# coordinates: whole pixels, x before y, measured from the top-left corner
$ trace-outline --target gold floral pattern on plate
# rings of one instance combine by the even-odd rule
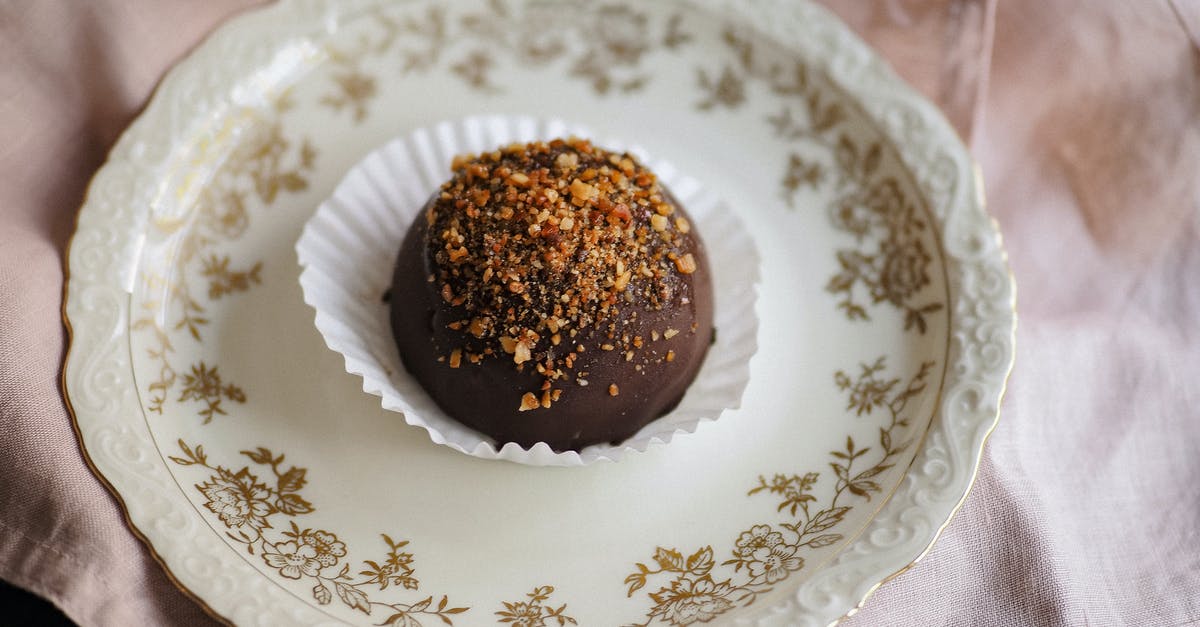
[[[554,625],[561,627],[578,624],[577,619],[565,614],[567,604],[555,607],[548,602],[555,588],[547,585],[535,588],[532,592],[526,593],[527,601],[502,602],[504,609],[495,612],[499,623],[508,624],[514,627],[550,627]]]
[[[307,468],[283,465],[286,457],[263,447],[239,452],[253,463],[269,472],[256,474],[246,465],[235,471],[225,466],[211,464],[202,445],[190,446],[181,439],[177,442],[182,454],[168,458],[177,465],[202,467],[212,472],[206,480],[193,486],[205,497],[204,507],[217,516],[228,538],[244,547],[248,554],[257,556],[282,579],[312,581],[311,595],[318,605],[332,604],[334,595],[346,606],[370,616],[382,616],[381,625],[420,627],[420,617],[438,617],[444,624],[453,625],[452,616],[468,611],[469,607],[453,607],[445,594],[435,604],[433,595],[410,603],[372,599],[371,595],[393,586],[406,590],[418,590],[420,584],[415,575],[415,556],[406,550],[409,540],[397,541],[387,534],[380,534],[388,549],[382,558],[361,560],[360,570],[353,573],[346,543],[333,532],[323,529],[301,528],[290,518],[315,512],[317,508],[300,494],[307,482]],[[271,522],[278,516],[288,517],[288,528],[279,530]],[[537,602],[546,600],[553,587],[538,596]],[[560,616],[565,605],[550,616]]]
[[[803,60],[781,60],[764,53],[748,34],[728,25],[720,37],[733,57],[718,70],[699,68],[696,81],[703,95],[694,105],[700,111],[741,108],[751,83],[761,84],[779,104],[779,113],[766,117],[774,137],[799,146],[789,154],[781,181],[781,194],[792,209],[801,206],[800,193],[805,188],[812,190],[831,189],[834,197],[827,206],[834,228],[854,238],[855,246],[836,250],[839,271],[827,281],[826,289],[840,298],[837,305],[849,320],[869,320],[864,298],[872,305],[886,304],[904,313],[904,330],[914,329],[923,335],[928,328],[927,316],[945,309],[945,303],[922,298],[924,289],[932,285],[933,259],[924,240],[932,234],[918,207],[886,164],[889,148],[876,139],[865,139],[846,127],[849,114],[841,100],[830,98],[813,71]]]
[[[718,565],[712,544],[686,554],[674,548],[657,547],[651,564],[636,562],[636,570],[625,578],[629,598],[659,575],[667,574],[672,579],[648,596],[653,603],[640,627],[658,624],[677,626],[705,623],[735,608],[748,606],[804,566],[807,552],[840,543],[845,537],[839,526],[858,502],[869,501],[884,490],[875,478],[894,466],[898,457],[914,443],[911,439],[896,440],[911,421],[905,412],[911,400],[922,394],[935,364],[927,361],[906,381],[885,376],[886,358],[882,356],[871,364],[861,364],[854,377],[839,369],[834,375],[835,385],[848,396],[846,409],[861,417],[882,409],[889,421],[879,428],[878,443],[862,448],[848,435],[843,449],[830,452],[829,466],[835,477],[832,496],[822,504],[814,492],[821,480],[821,472],[811,471],[801,474],[776,474],[769,478],[761,475],[746,495],[765,493],[777,496],[776,512],[787,513],[788,521],[756,524],[739,534],[728,553],[729,557]]]
[[[401,75],[435,70],[444,59],[446,69],[472,89],[485,94],[503,92],[507,87],[493,77],[504,55],[533,69],[566,60],[568,77],[585,81],[596,95],[629,94],[643,89],[652,76],[641,64],[646,55],[657,50],[675,50],[693,39],[682,28],[682,14],[674,14],[662,24],[653,24],[647,14],[628,4],[605,4],[579,1],[554,4],[514,4],[501,0],[490,0],[482,8],[452,17],[439,5],[429,5],[425,10],[398,15],[381,10],[371,12],[375,32],[365,33],[350,47],[329,46],[328,53],[338,69],[331,74],[332,83],[319,102],[337,112],[348,111],[356,124],[367,119],[370,102],[379,95],[377,87],[382,77],[365,70],[365,60],[372,58],[394,59]],[[461,41],[473,42],[463,50],[451,46]]]
[[[239,387],[222,381],[215,366],[210,368],[201,361],[191,366],[191,372],[181,374],[170,359],[176,348],[174,333],[186,330],[192,342],[203,342],[203,329],[209,324],[211,303],[262,284],[263,261],[257,261],[242,269],[233,265],[229,254],[212,253],[212,247],[239,239],[250,226],[250,197],[266,208],[274,203],[281,192],[294,193],[308,189],[308,175],[314,170],[318,151],[305,139],[296,144],[285,137],[281,122],[263,120],[248,112],[249,125],[241,131],[246,135],[211,182],[204,186],[191,213],[197,217],[196,225],[180,234],[173,274],[169,278],[148,269],[140,276],[148,293],[163,294],[162,300],[146,299],[131,328],[154,336],[146,354],[158,365],[156,375],[147,386],[147,410],[161,415],[170,393],[182,377],[184,387],[176,401],[203,400],[205,405],[198,413],[206,425],[215,415],[227,413],[221,408],[221,399],[244,403],[246,393]],[[195,272],[208,284],[204,296],[196,294],[189,274]],[[175,233],[182,226],[178,221],[160,222],[156,226],[165,233]],[[285,96],[275,103],[279,112],[291,106]]]
[[[217,367],[208,367],[205,362],[201,361],[191,365],[190,372],[183,375],[183,387],[177,400],[181,402],[190,401],[201,401],[205,406],[197,412],[204,418],[204,424],[210,423],[215,414],[227,415],[222,405],[223,399],[239,403],[244,403],[246,399],[244,391],[239,387],[231,383],[223,382]]]
[[[214,254],[202,259],[202,266],[201,275],[209,281],[209,285],[207,295],[210,300],[217,300],[227,295],[248,291],[252,286],[261,284],[260,273],[262,269],[262,262],[256,262],[249,268],[245,270],[230,269],[230,255],[218,256]]]

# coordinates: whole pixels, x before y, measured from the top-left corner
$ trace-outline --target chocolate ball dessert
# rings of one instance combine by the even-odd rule
[[[513,441],[526,448],[543,441],[556,451],[577,450],[595,443],[618,443],[676,406],[700,368],[713,334],[713,293],[705,250],[685,211],[649,171],[630,155],[611,153],[575,138],[513,145],[486,154],[455,157],[452,178],[435,193],[407,233],[397,259],[390,296],[391,326],[404,364],[447,415],[495,439],[498,446]]]

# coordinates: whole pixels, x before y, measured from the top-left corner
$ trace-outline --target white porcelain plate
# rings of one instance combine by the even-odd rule
[[[66,316],[73,333],[64,381],[85,451],[176,582],[219,616],[238,624],[549,625],[826,624],[854,610],[880,582],[920,558],[964,497],[996,414],[1013,355],[1013,284],[972,163],[948,124],[827,12],[804,2],[474,2],[287,0],[233,20],[169,74],[144,114],[127,131],[93,182],[70,249]],[[379,145],[416,127],[487,113],[569,118],[604,136],[626,137],[702,181],[739,213],[760,249],[759,339],[741,408],[658,447],[614,463],[575,468],[532,467],[475,459],[441,446],[369,397],[323,342],[301,297],[294,246],[304,223],[349,167]]]

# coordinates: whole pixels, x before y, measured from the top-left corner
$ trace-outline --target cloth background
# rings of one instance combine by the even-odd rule
[[[1182,625],[1200,622],[1200,8],[1194,0],[888,0],[825,1],[943,109],[971,146],[984,171],[990,209],[1000,223],[1018,285],[1018,355],[999,425],[989,441],[974,490],[932,551],[916,566],[883,586],[846,625]],[[248,0],[90,0],[0,0],[0,471],[0,578],[50,600],[75,621],[85,625],[208,624],[213,621],[174,587],[127,528],[115,501],[84,464],[58,387],[65,337],[60,317],[63,252],[87,183],[118,135],[142,107],[162,74],[220,21],[254,3]]]

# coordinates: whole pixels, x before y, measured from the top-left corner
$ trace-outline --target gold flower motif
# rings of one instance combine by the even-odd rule
[[[735,553],[742,557],[748,557],[760,549],[770,549],[783,543],[783,535],[779,532],[773,531],[769,525],[755,525],[748,531],[742,532],[736,542]]]
[[[299,545],[294,540],[273,545],[267,544],[262,557],[269,567],[278,569],[283,578],[298,579],[302,576],[315,577],[323,566],[317,558],[317,551],[312,545]]]
[[[273,486],[261,483],[245,466],[235,472],[224,466],[211,463],[202,445],[190,446],[180,438],[177,442],[181,454],[167,458],[180,466],[196,466],[213,472],[208,482],[194,486],[209,497],[208,508],[217,513],[227,528],[226,537],[243,545],[248,554],[262,556],[263,561],[285,579],[310,579],[312,599],[319,605],[328,605],[339,600],[347,607],[372,617],[374,609],[384,609],[390,613],[380,625],[421,626],[418,616],[435,616],[448,625],[453,625],[452,616],[466,612],[469,608],[452,606],[445,594],[436,603],[433,594],[416,602],[386,602],[370,596],[371,587],[383,592],[391,583],[402,584],[405,589],[417,589],[412,554],[400,550],[410,543],[406,540],[396,541],[386,534],[380,534],[389,549],[384,560],[362,560],[363,568],[356,576],[350,574],[350,565],[346,564],[336,573],[323,574],[323,570],[336,564],[348,554],[348,549],[334,532],[302,528],[292,519],[285,529],[275,529],[268,520],[276,516],[292,518],[313,512],[315,507],[299,494],[307,482],[307,469],[299,466],[283,466],[286,456],[262,447],[239,452],[253,463],[266,468],[275,479]],[[559,620],[559,627],[575,621],[561,613],[565,605],[557,610],[543,610],[544,617]],[[545,599],[553,587],[539,588],[534,602]]]
[[[909,231],[911,227],[909,223],[912,215],[905,211],[905,198],[896,179],[889,177],[873,185],[865,191],[863,205],[873,213],[883,218],[889,231],[900,233]]]
[[[796,555],[797,547],[780,543],[773,546],[763,546],[752,551],[748,565],[751,576],[756,579],[762,577],[769,584],[780,581],[788,577],[789,572],[801,569],[804,563],[803,559]]]
[[[506,604],[506,610],[500,615],[506,620],[502,621],[510,623],[515,627],[544,627],[541,608],[533,604],[524,602],[517,602],[510,604]]]
[[[549,600],[555,589],[553,586],[543,585],[526,594],[528,601],[512,602],[502,602],[504,609],[494,612],[500,624],[510,624],[514,627],[547,627],[551,625],[558,627],[564,627],[578,624],[576,619],[566,614],[567,605],[563,604],[557,607],[549,604]]]
[[[831,219],[834,227],[853,235],[860,242],[870,233],[875,215],[871,209],[854,196],[848,196],[830,205]]]
[[[651,595],[659,605],[656,610],[669,624],[681,626],[707,622],[732,608],[733,604],[728,597],[733,590],[728,581],[716,583],[707,575],[698,579],[680,578],[672,582],[670,590],[665,588]]]
[[[270,526],[265,518],[273,511],[267,499],[271,493],[266,485],[258,482],[257,478],[244,470],[237,473],[223,473],[210,477],[210,481],[195,486],[208,499],[204,506],[217,515],[223,523],[230,527],[240,527],[247,525],[257,529]]]
[[[243,192],[234,189],[230,189],[213,194],[218,197],[214,200],[206,198],[200,203],[202,216],[207,227],[221,236],[229,240],[234,240],[240,237],[245,232],[249,225],[249,218],[245,202],[245,196]]]
[[[346,555],[345,544],[337,539],[335,534],[322,530],[318,530],[310,533],[302,534],[299,539],[302,544],[313,547],[316,559],[324,568],[335,564],[339,558]]]
[[[872,296],[877,302],[886,300],[898,306],[902,306],[904,302],[930,283],[928,269],[931,259],[920,240],[914,239],[906,242],[896,241],[886,241],[882,244],[881,251],[884,261],[878,284],[872,288]]]
[[[634,623],[634,627],[668,624],[675,626],[706,622],[735,607],[747,607],[805,566],[804,552],[830,547],[846,540],[840,527],[855,505],[845,500],[857,497],[867,502],[885,489],[878,477],[898,463],[899,455],[911,446],[912,440],[903,439],[901,428],[909,427],[909,403],[924,392],[935,362],[926,362],[907,380],[883,377],[887,361],[882,355],[875,362],[862,364],[856,378],[839,369],[833,376],[836,387],[848,396],[847,410],[860,417],[882,407],[889,419],[879,427],[878,443],[863,448],[848,436],[843,449],[830,451],[829,466],[833,472],[832,496],[818,498],[813,492],[821,478],[819,473],[759,475],[757,484],[747,494],[773,494],[778,498],[776,511],[791,518],[790,522],[754,525],[737,536],[730,550],[731,558],[715,565],[711,544],[687,556],[676,548],[658,546],[651,565],[635,563],[635,571],[625,578],[630,598],[651,579],[666,575],[674,578],[649,596],[654,605],[645,613],[646,622]],[[714,580],[714,573],[729,573],[728,579]]]

